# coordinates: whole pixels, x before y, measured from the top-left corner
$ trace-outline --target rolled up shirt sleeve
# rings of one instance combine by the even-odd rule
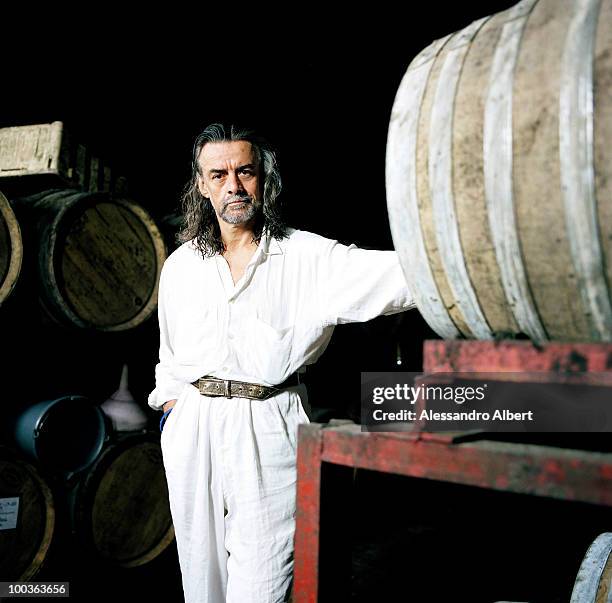
[[[327,326],[353,322],[365,322],[378,316],[393,314],[415,308],[414,299],[408,287],[396,251],[372,250],[362,249],[353,244],[347,246],[332,240],[322,254],[319,267],[319,302],[323,325]]]
[[[156,388],[149,394],[148,403],[151,408],[161,410],[164,403],[170,400],[177,399],[185,384],[183,380],[177,379],[173,376],[174,358],[171,331],[171,326],[169,320],[170,291],[171,287],[168,282],[168,263],[165,263],[161,272],[158,293],[158,315],[160,336],[159,361],[155,368],[155,376]]]

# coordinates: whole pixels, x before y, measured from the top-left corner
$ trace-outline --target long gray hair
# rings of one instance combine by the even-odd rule
[[[194,143],[192,159],[192,175],[181,196],[181,207],[183,215],[183,222],[177,238],[180,243],[193,240],[195,246],[204,257],[224,252],[225,247],[222,240],[217,217],[211,202],[200,193],[198,186],[198,177],[202,175],[198,159],[203,146],[208,143],[238,141],[246,141],[251,143],[260,172],[264,174],[263,189],[263,209],[258,214],[255,221],[253,241],[259,243],[264,227],[273,238],[281,239],[287,237],[287,227],[281,218],[280,207],[277,199],[281,190],[281,181],[276,159],[276,153],[269,143],[250,130],[231,125],[226,129],[223,124],[215,123],[206,127],[197,137]]]

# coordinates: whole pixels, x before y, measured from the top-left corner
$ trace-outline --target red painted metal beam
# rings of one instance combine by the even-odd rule
[[[452,443],[454,436],[447,434],[387,433],[362,433],[359,424],[323,429],[321,460],[353,467],[512,492],[612,506],[612,454],[580,450],[571,450],[535,445],[488,441]]]
[[[319,566],[320,516],[322,424],[301,424],[298,429],[297,476],[297,508],[295,542],[293,598],[293,603],[317,603],[318,598]]]
[[[429,340],[424,342],[424,372],[494,372],[549,371],[561,373],[574,372],[612,372],[612,344],[604,343],[593,344],[577,343],[547,343],[539,347],[528,341],[498,341]]]

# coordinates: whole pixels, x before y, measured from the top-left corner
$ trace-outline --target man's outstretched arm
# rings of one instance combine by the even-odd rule
[[[354,245],[347,246],[331,240],[320,259],[319,275],[319,295],[321,315],[324,325],[333,325],[352,322],[363,322],[382,315],[388,315],[408,310],[416,307],[413,296],[408,288],[396,251],[368,250],[359,248]]]

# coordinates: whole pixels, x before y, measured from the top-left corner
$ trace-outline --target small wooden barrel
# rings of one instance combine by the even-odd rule
[[[43,192],[19,201],[19,209],[36,230],[41,303],[51,317],[60,323],[106,331],[120,331],[138,326],[154,312],[157,304],[157,287],[162,265],[166,257],[166,250],[162,235],[153,220],[143,208],[129,199],[115,198],[105,193],[91,193],[62,189]]]
[[[21,268],[23,251],[21,233],[17,220],[11,206],[5,196],[0,191],[0,306],[12,291],[17,281]]]
[[[73,495],[73,506],[74,529],[80,540],[88,551],[114,565],[133,567],[142,565],[156,558],[174,540],[174,531],[170,513],[167,486],[158,435],[143,433],[135,435],[118,436],[117,440],[106,448],[88,471]]]
[[[34,467],[23,460],[8,448],[0,447],[0,579],[22,581],[30,580],[38,573],[47,557],[48,550],[52,541],[55,525],[55,507],[50,489]]]
[[[508,10],[479,20],[460,31],[432,43],[412,61],[397,91],[389,126],[386,169],[388,212],[394,243],[418,308],[428,323],[442,338],[492,339],[523,334],[535,341],[557,340],[591,342],[612,342],[612,144],[612,36],[612,0],[523,0]]]
[[[604,533],[597,537],[587,551],[577,575],[570,603],[609,603],[612,598],[612,533]]]

